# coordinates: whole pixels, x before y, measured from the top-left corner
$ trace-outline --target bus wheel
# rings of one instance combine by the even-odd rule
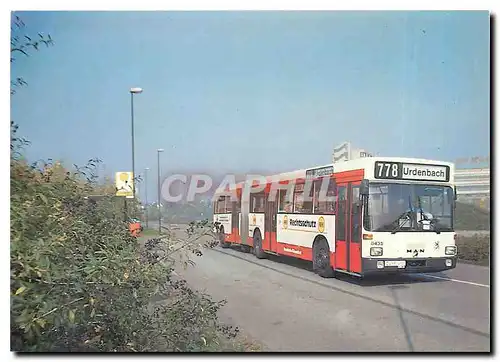
[[[223,227],[221,226],[219,230],[219,242],[222,248],[229,248],[229,246],[230,246],[228,242],[225,242],[225,236]]]
[[[251,250],[249,246],[247,245],[241,245],[241,250],[245,253],[249,253]]]
[[[322,277],[326,278],[330,278],[334,276],[334,272],[330,264],[330,254],[328,244],[325,239],[321,239],[314,243],[313,252],[313,271]]]
[[[266,257],[266,255],[264,251],[262,249],[262,240],[261,235],[259,231],[257,231],[254,235],[254,239],[253,237],[254,243],[254,253],[255,255],[258,259],[262,259]]]

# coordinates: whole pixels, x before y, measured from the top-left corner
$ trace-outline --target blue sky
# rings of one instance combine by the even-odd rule
[[[103,158],[106,173],[131,169],[130,138],[130,87],[140,86],[145,92],[135,98],[136,140],[136,174],[146,167],[152,168],[151,179],[156,177],[156,148],[164,148],[161,167],[166,171],[183,169],[213,172],[254,169],[284,171],[331,162],[332,148],[345,140],[379,155],[418,157],[452,160],[460,157],[488,155],[490,146],[489,93],[489,14],[485,12],[208,12],[40,12],[19,14],[26,23],[28,34],[50,33],[55,42],[53,47],[41,50],[28,58],[18,57],[12,68],[12,76],[23,76],[29,84],[12,98],[11,118],[20,125],[20,133],[32,142],[27,154],[30,159],[49,158],[80,164],[93,157]]]

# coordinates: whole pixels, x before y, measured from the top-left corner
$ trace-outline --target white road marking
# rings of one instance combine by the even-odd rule
[[[461,283],[467,284],[484,287],[486,288],[490,288],[490,286],[485,284],[476,283],[468,281],[461,280],[449,278],[442,277],[431,275],[423,274],[419,274],[420,276],[425,277],[439,279],[451,281]]]

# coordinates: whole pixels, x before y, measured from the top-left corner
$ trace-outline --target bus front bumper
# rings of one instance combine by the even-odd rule
[[[372,274],[395,273],[430,273],[443,271],[455,268],[457,261],[457,256],[452,257],[432,258],[391,259],[377,258],[362,258],[362,274]]]

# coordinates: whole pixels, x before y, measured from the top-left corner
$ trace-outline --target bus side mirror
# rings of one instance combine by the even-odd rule
[[[368,179],[364,179],[361,181],[360,188],[360,194],[364,196],[368,196],[369,192],[369,181]]]

